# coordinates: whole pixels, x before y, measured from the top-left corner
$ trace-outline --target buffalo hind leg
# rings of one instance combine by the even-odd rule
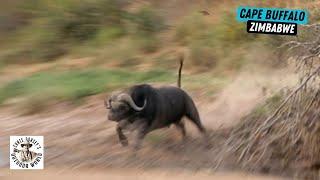
[[[133,146],[133,150],[136,152],[137,151],[141,148],[142,142],[144,138],[149,131],[149,128],[147,124],[145,123],[144,123],[138,128],[137,133],[138,134],[136,134]]]
[[[209,137],[206,130],[202,124],[200,120],[200,119],[199,115],[197,111],[192,112],[194,113],[189,113],[185,115],[195,124],[198,129],[202,134],[205,142],[208,148],[212,147],[211,146],[211,145],[209,141]]]
[[[183,142],[185,142],[187,138],[186,133],[185,125],[183,121],[181,120],[180,122],[176,123],[175,124],[178,130],[181,132],[182,136]]]

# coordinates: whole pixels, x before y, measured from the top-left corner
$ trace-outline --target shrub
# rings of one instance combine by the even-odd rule
[[[99,45],[106,41],[119,37],[125,33],[124,24],[124,12],[123,8],[126,4],[126,0],[119,1],[117,0],[81,1],[81,3],[75,0],[69,0],[58,2],[33,0],[29,4],[24,2],[18,10],[32,15],[28,26],[24,26],[9,36],[15,37],[14,41],[10,40],[10,42],[14,42],[17,44],[11,45],[16,49],[1,57],[7,61],[18,63],[23,61],[30,62],[45,61],[52,60],[66,53],[73,47],[88,40],[92,40],[93,44],[90,45]]]
[[[127,14],[127,18],[129,21],[128,26],[129,30],[131,33],[132,38],[136,43],[138,45],[139,49],[146,53],[154,52],[158,49],[160,45],[160,41],[158,37],[157,38],[157,33],[158,33],[165,29],[165,24],[164,19],[160,16],[158,12],[155,11],[150,7],[145,6],[145,7],[140,8],[137,12],[133,13]]]
[[[23,30],[16,33],[17,38],[15,44],[9,45],[10,49],[2,55],[1,60],[6,63],[10,63],[16,64],[14,63],[23,64],[30,63],[47,61],[52,60],[66,53],[68,49],[67,48],[62,37],[56,31],[52,30],[48,30],[49,27],[40,23],[34,22],[34,23],[24,28]]]
[[[140,36],[135,38],[135,42],[136,42],[140,50],[146,53],[151,53],[156,51],[160,46],[160,41],[157,37],[153,36],[149,36],[145,37]]]
[[[40,39],[31,46],[32,59],[36,60],[37,61],[48,61],[53,60],[67,53],[68,49],[66,46],[65,41],[59,35],[54,32],[49,32],[41,36]]]
[[[190,59],[191,63],[194,68],[202,70],[225,71],[232,71],[240,69],[247,60],[246,55],[251,54],[255,52],[255,48],[252,48],[256,42],[262,45],[262,49],[266,48],[270,49],[270,55],[274,47],[282,41],[281,38],[273,36],[266,37],[262,35],[248,34],[245,30],[245,23],[238,23],[234,17],[234,12],[226,11],[222,12],[217,22],[213,22],[197,12],[192,14],[184,19],[177,27],[174,39],[182,45],[186,46],[190,52]],[[271,64],[269,59],[262,59],[261,61]],[[270,57],[266,55],[263,57]],[[271,61],[275,61],[272,58]]]
[[[164,20],[158,13],[151,8],[149,7],[142,7],[142,8],[138,10],[138,12],[131,14],[129,18],[133,24],[133,30],[135,34],[142,36],[148,35],[152,35],[165,29],[165,25]]]
[[[199,70],[207,70],[213,67],[217,64],[217,61],[216,56],[214,51],[212,51],[212,48],[204,45],[203,42],[199,41],[201,42],[193,42],[190,46],[190,57],[191,63],[192,65],[197,67],[201,69]]]
[[[47,14],[47,19],[52,27],[56,29],[63,37],[76,41],[82,41],[87,40],[95,36],[98,31],[102,28],[110,28],[117,27],[119,28],[123,26],[123,14],[122,5],[119,1],[115,0],[103,0],[101,1],[84,1],[80,3],[72,2],[69,6],[65,5],[65,7],[58,8],[50,10],[53,12]]]
[[[195,40],[197,40],[207,38],[211,35],[207,34],[213,29],[210,28],[208,23],[204,20],[203,16],[198,13],[194,13],[189,16],[188,16],[179,24],[178,25],[176,29],[175,38],[178,42],[184,45],[188,45],[194,41]]]
[[[55,98],[50,96],[50,94],[45,95],[41,94],[40,96],[38,95],[32,95],[22,100],[23,101],[19,103],[17,108],[22,115],[30,115],[38,113],[43,111],[50,106],[50,105]]]
[[[95,37],[89,42],[96,46],[99,45],[107,44],[111,42],[111,41],[124,35],[125,34],[125,30],[123,28],[115,27],[107,27],[103,28],[100,28]]]
[[[67,10],[61,15],[60,15],[51,22],[52,24],[53,22],[53,26],[57,26],[57,28],[59,32],[65,38],[69,38],[73,40],[80,41],[86,40],[94,36],[95,34],[98,30],[100,24],[101,18],[100,18],[102,14],[101,13],[96,3],[80,3],[82,4],[78,4],[71,8]]]
[[[241,23],[236,21],[234,13],[230,12],[226,12],[222,13],[222,16],[214,28],[214,33],[216,37],[216,41],[222,46],[236,46],[242,43],[246,43],[250,41],[254,41],[254,40],[256,36],[251,34],[248,34],[245,29],[246,29],[245,23]]]

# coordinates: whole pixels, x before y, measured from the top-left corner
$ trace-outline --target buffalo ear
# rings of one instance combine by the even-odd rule
[[[33,147],[32,146],[32,144],[29,144],[29,148]]]

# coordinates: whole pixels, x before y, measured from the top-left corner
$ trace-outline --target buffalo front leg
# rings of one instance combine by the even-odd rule
[[[122,129],[129,124],[129,122],[125,120],[121,121],[120,121],[117,126],[116,129],[120,143],[123,145],[121,146],[128,146],[128,142],[127,137],[123,134]]]

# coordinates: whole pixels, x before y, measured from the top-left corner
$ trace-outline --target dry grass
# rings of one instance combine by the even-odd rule
[[[290,41],[281,47],[288,46],[288,51],[295,51],[291,55],[296,61],[297,68],[301,78],[300,84],[294,89],[284,91],[281,95],[281,101],[271,102],[257,112],[260,113],[253,113],[249,116],[245,118],[241,124],[233,128],[232,132],[225,145],[225,150],[222,154],[222,158],[232,154],[236,156],[240,165],[244,168],[264,172],[272,172],[281,173],[285,172],[292,175],[309,179],[318,179],[320,166],[320,125],[319,121],[320,97],[319,81],[320,81],[319,51],[313,51],[318,45],[320,38],[315,40],[303,42]],[[304,49],[300,51],[293,50],[298,47]]]

